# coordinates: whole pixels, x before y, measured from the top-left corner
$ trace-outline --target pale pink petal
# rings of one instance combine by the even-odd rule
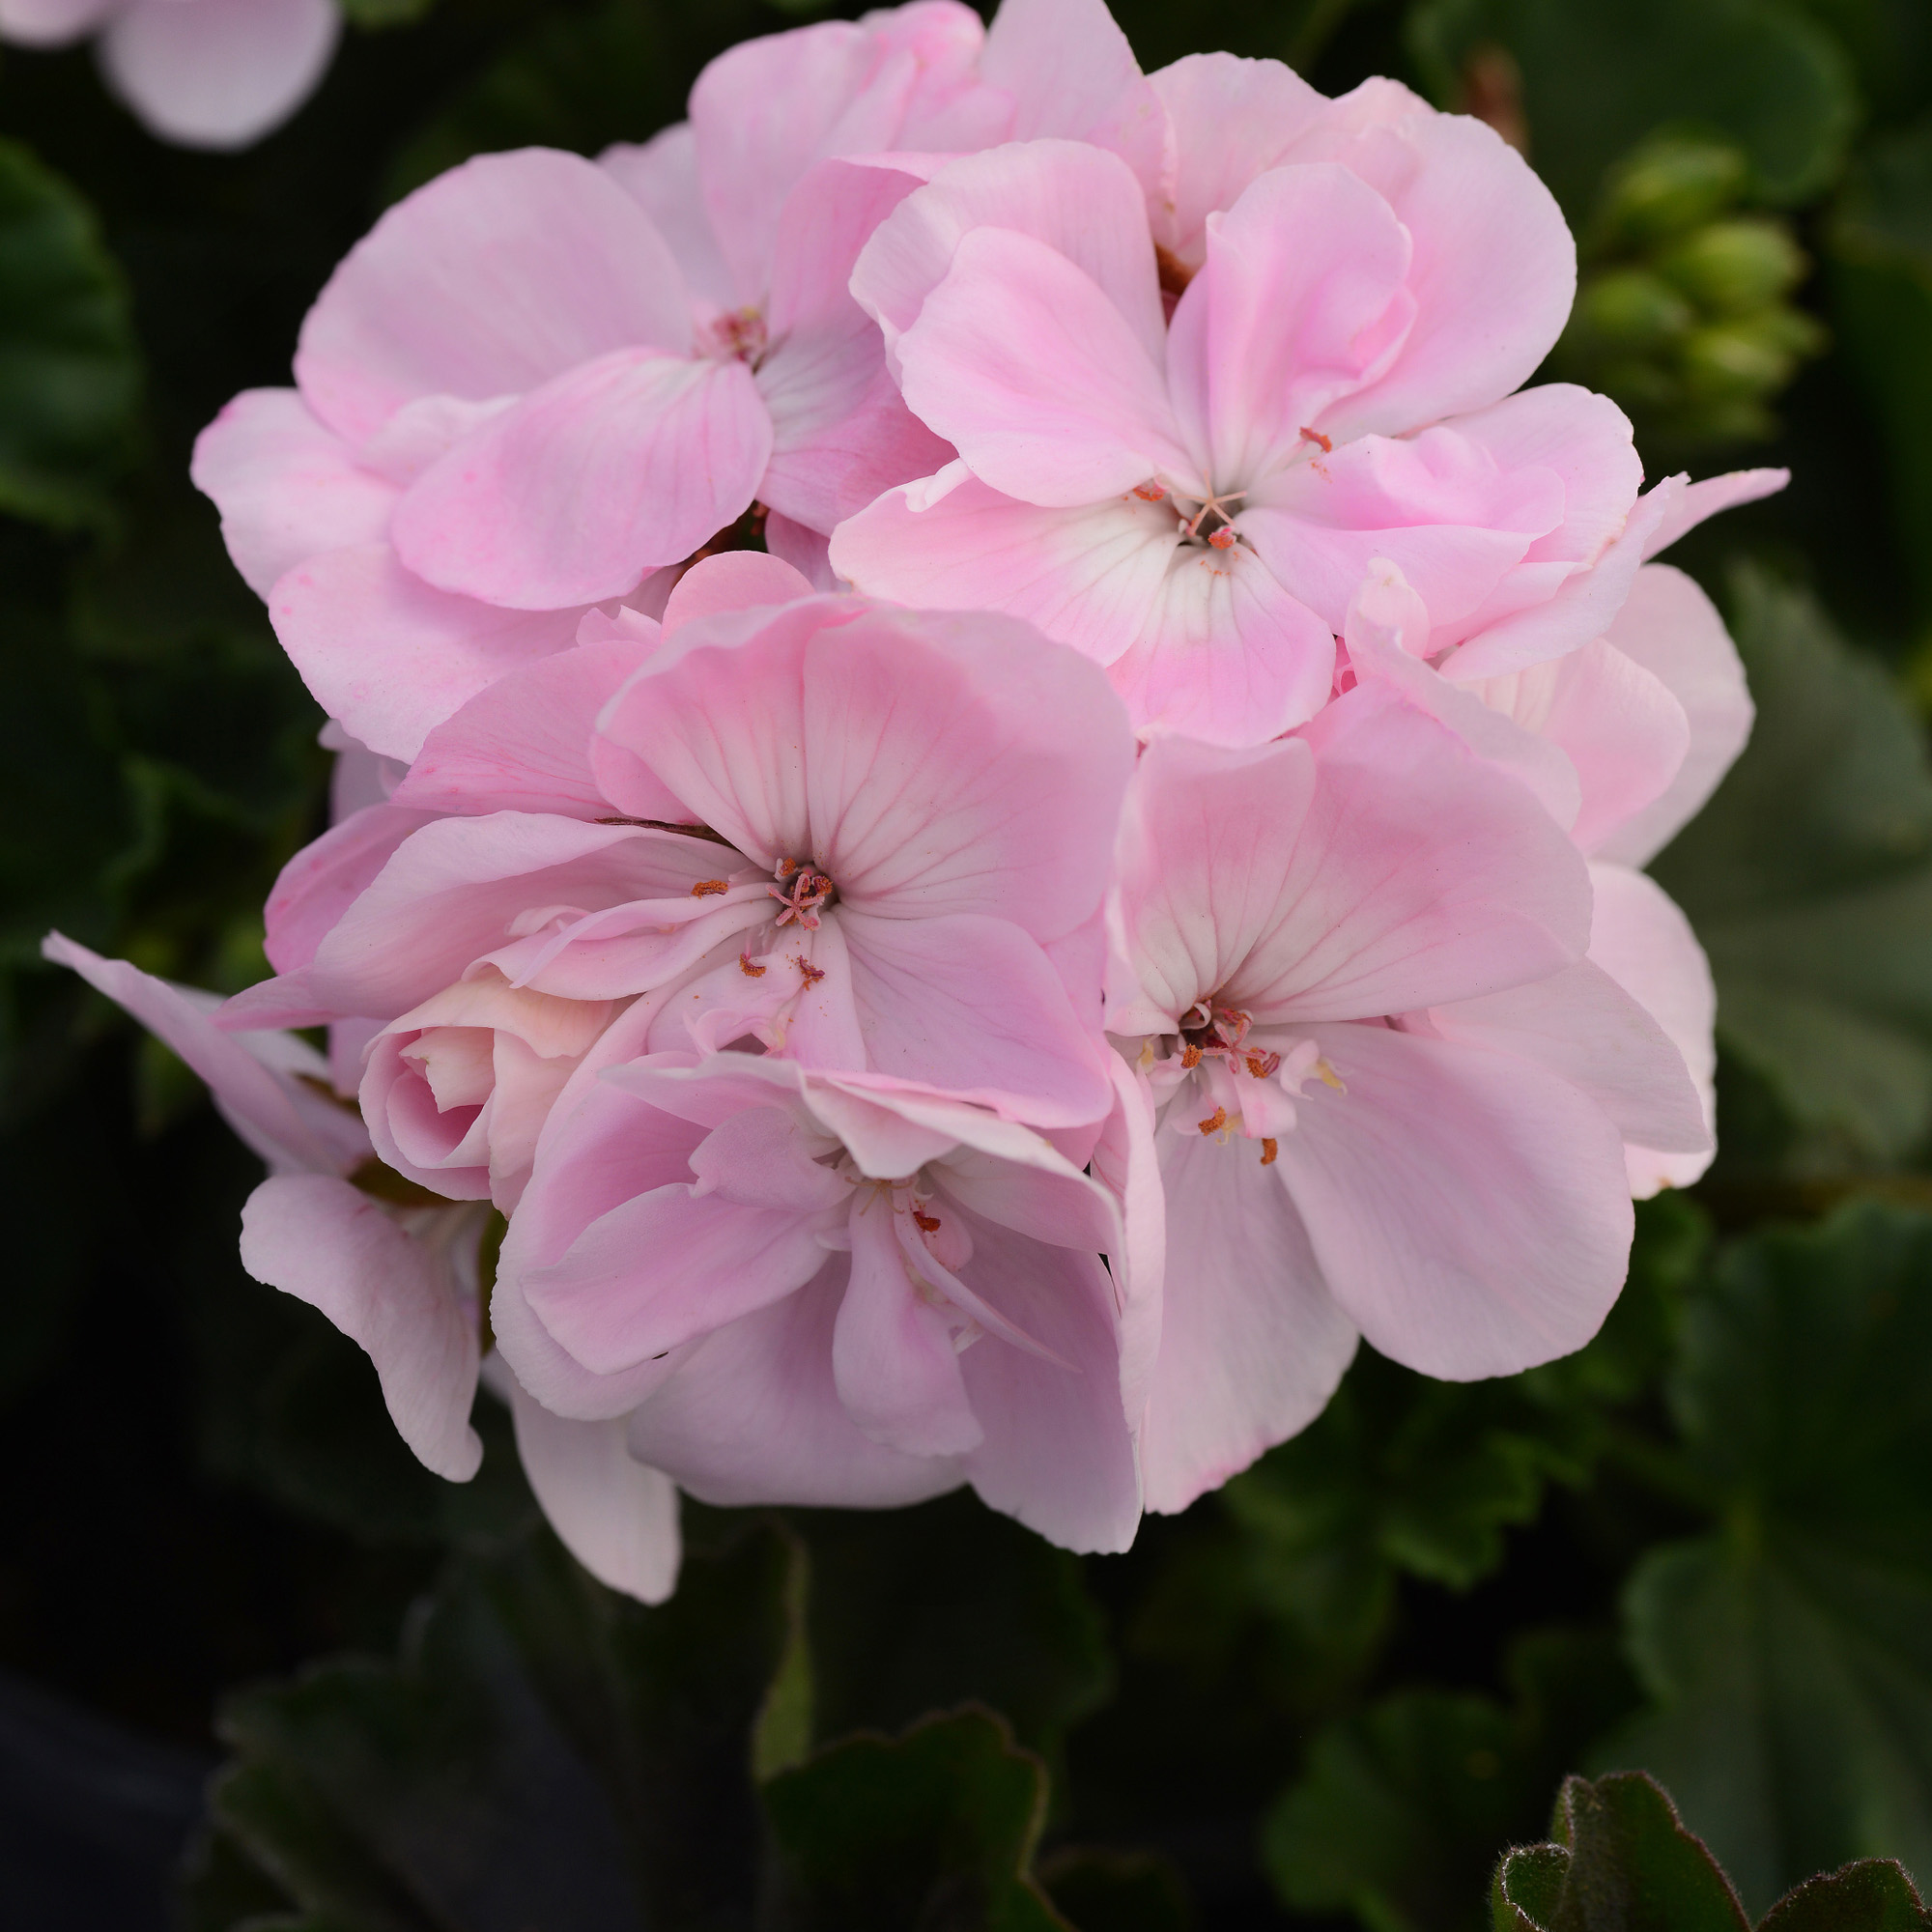
[[[1160,97],[1143,76],[1124,34],[1101,0],[1003,0],[987,34],[979,71],[986,82],[1009,93],[1014,102],[1010,138],[1019,142],[1044,136],[1066,136],[1121,155],[1150,193],[1161,187],[1170,171],[1171,137]]]
[[[1651,533],[1669,512],[1681,489],[1681,478],[1669,478],[1636,500],[1621,533],[1592,565],[1566,576],[1554,593],[1541,603],[1518,611],[1475,633],[1441,658],[1438,668],[1458,682],[1474,682],[1560,656],[1605,634],[1630,593]]]
[[[119,0],[0,0],[0,39],[30,46],[54,46],[78,39],[99,24],[119,4]]]
[[[608,826],[542,814],[501,812],[435,820],[410,837],[324,939],[308,971],[313,987],[340,1012],[396,1018],[462,977],[473,963],[503,948],[519,916],[548,906],[595,910],[659,898],[696,917],[707,904],[692,898],[691,886],[716,859],[716,845],[675,834],[620,824]]]
[[[896,147],[904,112],[920,77],[920,62],[910,48],[897,49],[868,22],[829,21],[744,42],[709,63],[691,92],[690,112],[705,206],[740,302],[757,303],[770,286],[773,256],[786,201],[815,163],[830,156],[876,153]]]
[[[813,1229],[789,1209],[757,1209],[713,1196],[695,1196],[689,1183],[668,1186],[626,1202],[589,1226],[555,1264],[526,1272],[521,1283],[526,1300],[553,1336],[584,1367],[601,1376],[621,1372],[782,1298],[813,1278],[826,1253]]]
[[[206,1083],[221,1114],[241,1139],[275,1170],[341,1174],[366,1159],[370,1142],[360,1121],[302,1080],[327,1082],[325,1062],[302,1042],[271,1034],[237,1036],[216,1026],[213,1017],[218,998],[158,980],[125,961],[105,959],[57,932],[43,940],[42,956],[74,971],[148,1029]]]
[[[1179,733],[1220,746],[1262,744],[1305,722],[1328,699],[1332,685],[1336,646],[1330,627],[1282,586],[1261,556],[1239,545],[1224,551],[1191,545],[1173,546],[1168,570],[1139,638],[1109,668],[1138,734]]]
[[[450,1200],[484,1201],[492,1196],[487,1122],[476,1118],[485,1109],[476,1105],[440,1109],[427,1084],[400,1058],[400,1042],[392,1030],[374,1038],[364,1065],[357,1102],[379,1158],[406,1178]]]
[[[1782,469],[1762,468],[1731,472],[1688,485],[1678,493],[1668,512],[1647,537],[1644,557],[1653,557],[1698,525],[1722,511],[1778,493],[1788,484],[1790,472]]]
[[[1526,1058],[1570,1082],[1603,1108],[1625,1140],[1681,1154],[1710,1154],[1711,1141],[1697,1094],[1679,1051],[1654,1018],[1600,966],[1586,960],[1538,981],[1503,993],[1431,1010],[1429,1022],[1442,1038],[1467,1041]]]
[[[128,6],[107,23],[98,49],[109,84],[153,134],[183,145],[225,151],[247,146],[285,121],[312,94],[329,64],[343,20],[334,0],[150,0]]]
[[[589,748],[596,720],[607,702],[651,652],[657,627],[650,624],[649,633],[576,646],[506,673],[431,731],[393,797],[398,806],[427,812],[479,813],[507,810],[595,819],[613,813],[590,768]],[[667,792],[660,801],[668,812],[676,807]]]
[[[765,537],[768,552],[792,566],[806,578],[815,594],[833,593],[842,587],[830,560],[828,537],[819,531],[799,523],[774,509],[766,519]]]
[[[1279,1143],[1278,1166],[1307,1230],[1316,1260],[1336,1301],[1380,1352],[1423,1373],[1454,1381],[1511,1374],[1579,1348],[1599,1327],[1625,1278],[1633,1223],[1621,1139],[1603,1110],[1569,1083],[1513,1056],[1372,1026],[1320,1026],[1311,1031],[1341,1088],[1311,1080],[1298,1100],[1299,1125]]]
[[[1120,1551],[1131,1545],[1141,1510],[1140,1481],[1132,1427],[1122,1406],[1116,1311],[1108,1276],[1096,1256],[1029,1238],[965,1209],[973,1256],[958,1271],[961,1280],[1004,1318],[1060,1359],[1051,1361],[987,1334],[959,1358],[972,1409],[984,1432],[984,1442],[964,1459],[973,1486],[983,1501],[1064,1547],[1082,1551]]]
[[[402,841],[430,821],[426,813],[386,806],[373,806],[351,815],[296,854],[284,867],[267,900],[265,952],[279,975],[296,975],[311,964],[317,948],[363,891],[372,884]]]
[[[329,817],[332,825],[370,806],[388,803],[409,768],[402,761],[379,755],[351,736],[335,720],[328,720],[317,735],[317,744],[336,754],[329,781]]]
[[[1586,852],[1598,851],[1605,839],[1662,794],[1682,768],[1690,743],[1690,727],[1682,706],[1661,680],[1602,639],[1566,657],[1488,681],[1480,688],[1484,702],[1564,752],[1579,780],[1579,810],[1570,829],[1577,844]]]
[[[1262,1166],[1258,1145],[1237,1137],[1225,1147],[1210,1137],[1168,1132],[1157,1137],[1167,1206],[1168,1254],[1162,1293],[1159,1350],[1151,1378],[1141,1449],[1149,1510],[1176,1513],[1313,1420],[1324,1407],[1354,1353],[1357,1330],[1327,1291],[1299,1218],[1276,1171]]]
[[[406,570],[386,543],[335,550],[306,561],[277,581],[268,600],[277,637],[318,701],[370,750],[406,760],[414,757],[428,732],[507,671],[568,647],[575,639],[579,611],[510,611],[436,590]]]
[[[701,558],[680,576],[664,610],[663,632],[668,637],[685,623],[714,614],[782,605],[812,594],[812,586],[800,572],[777,556],[750,551],[730,551]]]
[[[705,1502],[721,1506],[783,1503],[810,1506],[891,1507],[923,1499],[958,1486],[964,1476],[956,1458],[912,1456],[872,1441],[856,1426],[839,1402],[832,1372],[833,1334],[849,1269],[848,1258],[836,1254],[805,1290],[708,1336],[686,1355],[676,1374],[632,1416],[629,1436],[632,1451]]]
[[[1037,1125],[1074,1124],[1101,1119],[1111,1103],[1111,1089],[1097,1039],[1084,1028],[1053,968],[1036,942],[1013,923],[980,915],[943,914],[910,921],[847,913],[838,920],[850,952],[854,995],[867,1065],[897,1078],[941,1088]],[[803,1043],[791,1049],[810,1065]]]
[[[687,121],[666,128],[643,144],[614,143],[598,157],[598,164],[641,206],[676,260],[688,290],[698,301],[723,309],[737,301],[729,270],[711,227],[702,197],[695,131]]]
[[[976,475],[995,489],[1041,505],[1071,508],[1126,492],[1159,472],[1179,479],[1195,475],[1194,460],[1179,442],[1161,372],[1121,311],[1091,277],[1045,242],[1009,231],[980,227],[960,239],[949,270],[896,343],[903,394],[915,413],[955,447]]]
[[[190,472],[194,485],[216,503],[229,554],[246,582],[265,598],[285,571],[325,551],[384,540],[398,493],[392,484],[357,465],[346,443],[313,415],[298,392],[291,389],[246,390],[233,399],[196,440]]]
[[[1225,52],[1189,55],[1150,76],[1168,112],[1175,136],[1175,175],[1167,195],[1151,198],[1156,240],[1184,263],[1197,266],[1204,257],[1208,215],[1231,208],[1257,177],[1286,159],[1295,139],[1330,108],[1328,100],[1279,61],[1241,59]]]
[[[1040,140],[995,149],[952,162],[884,220],[860,255],[851,279],[851,294],[881,326],[889,355],[895,355],[901,336],[917,321],[927,298],[946,278],[964,236],[980,228],[1009,231],[1044,243],[1088,276],[1123,319],[1129,333],[1156,363],[1163,353],[1166,331],[1142,184],[1116,156],[1098,148],[1062,140]]]
[[[478,401],[530,391],[580,364],[639,344],[681,355],[691,344],[691,313],[675,259],[639,204],[590,160],[554,150],[531,149],[478,156],[445,173],[388,211],[340,265],[303,325],[295,366],[303,397],[326,423],[358,444],[416,396],[443,395]]]
[[[1377,558],[1392,561],[1419,595],[1446,642],[1487,607],[1538,543],[1562,524],[1565,492],[1556,472],[1539,466],[1512,472],[1458,428],[1437,426],[1409,441],[1365,438],[1290,469],[1253,491],[1238,526],[1285,585],[1340,630],[1353,594]],[[1558,565],[1554,582],[1570,575]]]
[[[1405,286],[1410,241],[1378,194],[1343,167],[1320,164],[1279,168],[1256,180],[1231,210],[1208,222],[1206,265],[1189,284],[1175,312],[1167,352],[1169,379],[1183,433],[1223,490],[1250,484],[1298,444],[1308,449],[1302,427],[1321,424],[1337,398],[1350,394],[1385,367],[1409,327],[1413,305]]]
[[[668,1601],[675,1587],[681,1557],[677,1491],[668,1478],[632,1458],[625,1443],[626,1420],[584,1422],[553,1415],[511,1378],[509,1396],[518,1449],[525,1474],[550,1524],[579,1563],[604,1584],[651,1605]]]
[[[1715,606],[1693,580],[1668,565],[1648,565],[1637,572],[1628,599],[1606,632],[1605,642],[1662,682],[1681,706],[1688,720],[1688,750],[1666,787],[1648,804],[1600,838],[1595,848],[1602,857],[1636,867],[1647,864],[1704,805],[1747,741],[1755,716],[1742,663]]]
[[[483,1446],[469,1423],[478,1377],[478,1340],[474,1322],[461,1302],[447,1257],[413,1237],[373,1199],[339,1179],[320,1175],[272,1177],[254,1191],[242,1209],[242,1264],[255,1279],[309,1302],[372,1358],[397,1433],[426,1466],[452,1481],[469,1481],[480,1463]]]
[[[1524,383],[1547,355],[1568,319],[1576,285],[1575,248],[1567,224],[1553,198],[1524,160],[1489,127],[1467,116],[1440,114],[1392,82],[1371,81],[1356,93],[1406,152],[1385,171],[1369,164],[1347,133],[1352,97],[1336,102],[1331,124],[1340,139],[1323,139],[1319,128],[1294,146],[1297,158],[1327,155],[1364,174],[1383,195],[1414,243],[1406,284],[1415,300],[1415,320],[1399,356],[1381,380],[1340,405],[1321,426],[1340,440],[1367,431],[1395,435],[1493,403]]]
[[[741,363],[709,363],[638,349],[612,352],[555,378],[464,440],[407,491],[392,517],[392,540],[408,568],[440,589],[521,610],[545,610],[624,596],[650,568],[679,560],[738,517],[752,501],[772,448],[770,418],[749,371]]]
[[[1682,912],[1650,878],[1621,866],[1599,863],[1592,867],[1595,902],[1590,956],[1656,1020],[1680,1053],[1697,1092],[1706,1131],[1715,1136],[1716,1120],[1714,1023],[1717,998],[1705,955]],[[1712,1151],[1685,1154],[1634,1145],[1628,1151],[1631,1184],[1641,1199],[1663,1186],[1687,1186],[1698,1179],[1711,1162]]]
[[[1466,687],[1452,683],[1424,662],[1430,632],[1428,611],[1395,566],[1378,557],[1350,604],[1345,628],[1350,667],[1358,682],[1388,687],[1449,728],[1484,760],[1517,779],[1539,800],[1560,827],[1573,827],[1582,806],[1577,771],[1563,749],[1519,723],[1507,708],[1495,708],[1484,699],[1488,691],[1508,688],[1507,678]]]
[[[978,1447],[984,1436],[969,1404],[952,1331],[936,1307],[916,1291],[910,1263],[901,1250],[896,1227],[904,1218],[881,1200],[851,1217],[851,1270],[832,1334],[833,1378],[845,1412],[870,1439],[915,1456],[959,1456]]]
[[[1166,1247],[1166,1201],[1154,1138],[1155,1108],[1145,1074],[1117,1053],[1109,1065],[1118,1100],[1091,1152],[1092,1173],[1117,1202],[1122,1225],[1109,1264],[1117,1285],[1122,1402],[1131,1423],[1144,1414],[1160,1344]]]
[[[926,484],[891,491],[838,527],[830,551],[831,565],[862,593],[923,609],[964,610],[996,609],[1030,622],[1101,665],[1114,662],[1140,633],[1174,556],[1176,532],[1172,511],[1129,497],[1071,510],[1046,509],[999,494],[955,464]]]

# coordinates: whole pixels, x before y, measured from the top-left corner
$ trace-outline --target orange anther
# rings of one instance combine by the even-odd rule
[[[728,883],[723,879],[701,880],[694,885],[691,895],[696,897],[724,895],[728,891]]]
[[[1237,533],[1231,526],[1224,526],[1209,534],[1208,540],[1208,546],[1224,551],[1235,546],[1237,540]]]
[[[768,968],[764,964],[753,961],[747,952],[741,952],[739,962],[741,970],[746,976],[755,978],[764,976]]]
[[[826,976],[825,971],[814,967],[801,955],[792,955],[792,962],[800,972],[805,985],[809,987],[823,980]]]
[[[1332,453],[1334,447],[1332,439],[1323,433],[1303,425],[1299,431],[1300,439],[1318,443],[1324,455]]]
[[[1201,1063],[1203,1056],[1201,1048],[1191,1043],[1183,1047],[1181,1062],[1183,1068],[1190,1069],[1197,1067]]]
[[[1262,1145],[1261,1165],[1264,1166],[1274,1163],[1278,1154],[1278,1144],[1275,1138],[1263,1138]]]
[[[1197,1123],[1200,1132],[1205,1136],[1217,1132],[1228,1125],[1228,1118],[1225,1108],[1217,1106],[1212,1115]]]
[[[928,1215],[915,1208],[912,1211],[912,1217],[919,1228],[923,1232],[929,1234],[937,1232],[942,1224],[938,1217]]]

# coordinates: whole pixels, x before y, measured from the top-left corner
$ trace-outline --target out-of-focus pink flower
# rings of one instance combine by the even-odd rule
[[[1384,1354],[1449,1379],[1507,1374],[1577,1348],[1597,1328],[1623,1281],[1632,1224],[1623,1142],[1697,1149],[1705,1137],[1690,1077],[1662,1031],[1586,956],[1592,894],[1583,858],[1538,802],[1442,725],[1396,695],[1366,687],[1338,699],[1296,737],[1243,753],[1162,738],[1142,755],[1122,829],[1106,1022],[1146,1076],[1143,1122],[1153,1155],[1124,1186],[1128,1218],[1163,1215],[1167,1263],[1143,1447],[1149,1507],[1176,1510],[1319,1413],[1363,1332]]]
[[[242,1208],[242,1261],[251,1276],[313,1305],[370,1356],[398,1434],[427,1468],[454,1482],[471,1479],[484,1452],[469,1420],[479,1378],[478,1254],[485,1210],[470,1205],[402,1206],[382,1197],[387,1183],[354,1104],[332,1092],[323,1058],[292,1033],[222,1031],[213,1022],[218,997],[171,984],[53,933],[43,944],[43,956],[74,971],[148,1028],[206,1082],[223,1118],[271,1170]],[[512,1405],[520,1456],[535,1494],[569,1548],[601,1580],[648,1602],[663,1602],[675,1584],[680,1553],[674,1485],[628,1456],[621,1424],[567,1419],[541,1411],[495,1356],[490,1379]]]
[[[922,0],[856,23],[825,22],[732,49],[699,76],[689,124],[598,163],[546,149],[483,156],[446,174],[391,210],[338,269],[303,326],[294,389],[245,392],[202,435],[193,473],[221,509],[231,554],[270,606],[283,642],[323,704],[372,750],[411,757],[429,727],[512,665],[568,646],[584,608],[625,598],[656,615],[647,578],[682,560],[761,500],[775,548],[807,558],[840,516],[943,459],[946,449],[907,412],[884,367],[877,329],[847,293],[850,265],[872,227],[921,178],[917,169],[840,158],[1055,130],[1114,142],[1154,183],[1165,157],[1165,115],[1099,0],[1010,0],[989,33],[954,0]]]
[[[1347,605],[1372,555],[1396,559],[1426,600],[1436,653],[1509,622],[1547,656],[1586,641],[1563,588],[1591,571],[1623,529],[1641,478],[1627,421],[1606,399],[1562,384],[1515,394],[1561,329],[1575,286],[1574,247],[1555,203],[1519,156],[1480,123],[1439,114],[1390,81],[1325,102],[1280,68],[1216,55],[1155,77],[1174,118],[1176,175],[1152,201],[1115,156],[1045,140],[954,161],[886,217],[858,259],[852,290],[878,321],[908,404],[959,456],[936,475],[891,491],[834,533],[833,565],[863,589],[924,606],[991,605],[1024,614],[1110,667],[1142,733],[1167,729],[1232,746],[1261,742],[1308,719],[1325,700]]]
[[[773,1056],[656,1054],[610,1069],[547,1128],[534,1176],[503,1248],[496,1315],[500,1345],[529,1390],[559,1414],[628,1414],[631,1449],[706,1500],[882,1505],[915,1500],[970,1481],[986,1501],[1071,1548],[1121,1549],[1131,1541],[1140,1511],[1138,1469],[1121,1384],[1121,1299],[1122,1236],[1112,1196],[1034,1131],[911,1082],[813,1071]]]
[[[244,148],[276,128],[306,100],[326,72],[340,33],[341,16],[334,0],[0,0],[0,41],[53,47],[94,33],[101,69],[114,91],[153,134],[178,145],[219,150]]]

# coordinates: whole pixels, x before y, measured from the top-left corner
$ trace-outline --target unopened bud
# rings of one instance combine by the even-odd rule
[[[1748,175],[1744,155],[1730,144],[1693,136],[1666,136],[1647,143],[1613,171],[1602,206],[1600,219],[1606,241],[1652,245],[1676,238],[1712,219],[1743,192]]]
[[[1775,394],[1790,381],[1801,358],[1822,347],[1822,331],[1812,319],[1791,310],[1783,309],[1697,328],[1683,344],[1680,355],[1687,395],[1695,403],[1752,402]]]
[[[1627,355],[1640,355],[1662,348],[1683,336],[1696,324],[1696,314],[1681,294],[1645,269],[1618,269],[1591,277],[1579,292],[1569,330],[1578,348]]]
[[[1765,218],[1738,218],[1709,224],[1680,241],[1655,262],[1656,272],[1710,317],[1741,317],[1773,306],[1802,280],[1807,266],[1804,255],[1783,223]]]

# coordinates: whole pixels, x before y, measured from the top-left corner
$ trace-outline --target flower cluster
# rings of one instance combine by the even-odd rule
[[[648,1598],[676,1573],[674,1485],[715,1503],[897,1504],[958,1486],[1077,1549],[1123,1548],[1144,1508],[1178,1511],[1321,1411],[1358,1343],[1446,1378],[1504,1375],[1577,1348],[1600,1324],[1626,1273],[1634,1197],[1694,1179],[1710,1156],[1712,988],[1685,920],[1638,868],[1707,798],[1749,729],[1742,670],[1715,611],[1688,577],[1645,560],[1710,512],[1779,486],[1774,471],[1642,488],[1628,421],[1604,398],[1566,384],[1524,387],[1569,314],[1575,253],[1556,205],[1500,138],[1380,80],[1331,101],[1276,64],[1205,55],[1146,77],[1098,0],[1008,0],[990,28],[950,0],[751,42],[704,71],[686,123],[597,160],[535,150],[470,160],[392,209],[338,269],[302,327],[294,388],[241,395],[201,438],[194,470],[340,749],[333,827],[291,863],[266,908],[270,979],[221,1007],[56,939],[48,946],[173,1044],[272,1167],[242,1222],[247,1268],[319,1307],[372,1354],[398,1427],[428,1466],[461,1480],[479,1455],[468,1419],[479,1374],[510,1403],[534,1491],[589,1568]],[[327,1060],[288,1030],[325,1026]]]

